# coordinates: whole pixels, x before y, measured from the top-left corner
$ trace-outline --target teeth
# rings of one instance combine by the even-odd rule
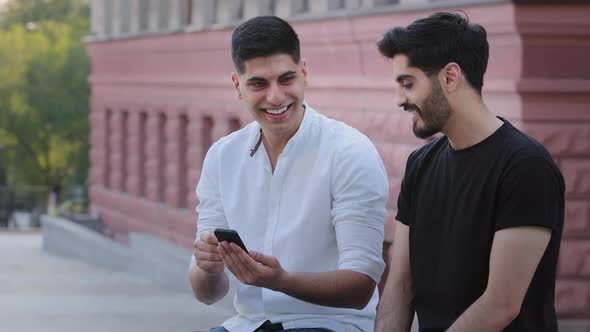
[[[282,113],[286,111],[288,107],[289,106],[279,109],[274,110],[268,109],[266,109],[266,112],[271,113],[269,114],[277,115]]]

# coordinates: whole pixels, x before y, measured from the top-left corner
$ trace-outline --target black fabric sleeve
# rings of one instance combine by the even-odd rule
[[[556,231],[562,227],[564,203],[564,185],[558,180],[561,178],[558,172],[548,161],[541,157],[532,157],[520,161],[507,171],[499,186],[496,209],[497,213],[495,229],[499,230],[512,227],[527,226],[540,226]]]
[[[416,150],[410,154],[407,160],[403,179],[402,180],[400,192],[398,196],[397,204],[398,210],[395,218],[399,221],[408,226],[410,226],[410,200],[411,184],[415,182],[411,180],[411,179],[415,170],[415,166],[413,161]]]

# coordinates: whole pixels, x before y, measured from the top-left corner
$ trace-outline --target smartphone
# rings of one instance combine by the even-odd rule
[[[214,234],[219,242],[225,241],[229,242],[234,243],[240,247],[247,253],[249,253],[236,230],[228,229],[226,229],[218,228],[214,230]]]

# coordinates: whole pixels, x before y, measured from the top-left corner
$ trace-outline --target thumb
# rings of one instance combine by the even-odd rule
[[[259,252],[255,251],[250,251],[250,256],[256,261],[266,266],[272,267],[276,265],[276,258],[275,258],[271,256],[265,255]]]

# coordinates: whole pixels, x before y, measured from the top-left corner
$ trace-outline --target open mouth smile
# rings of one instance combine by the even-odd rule
[[[290,104],[282,108],[276,109],[261,109],[264,111],[272,115],[279,115],[284,113],[289,109],[292,104]]]

